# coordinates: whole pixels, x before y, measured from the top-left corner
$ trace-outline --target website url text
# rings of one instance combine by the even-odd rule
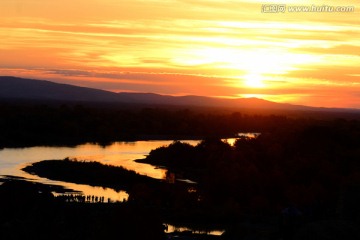
[[[297,5],[275,4],[263,4],[261,8],[261,12],[264,13],[283,13],[287,12],[292,13],[304,12],[315,13],[323,13],[329,12],[327,13],[338,12],[354,12],[356,7],[352,6],[341,6],[319,5]]]

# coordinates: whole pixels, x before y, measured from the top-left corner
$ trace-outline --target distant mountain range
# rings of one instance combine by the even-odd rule
[[[124,92],[116,93],[97,89],[82,87],[66,84],[61,84],[43,80],[36,80],[5,76],[0,76],[0,99],[7,100],[28,100],[74,102],[105,103],[126,103],[133,104],[185,106],[221,107],[238,108],[263,109],[286,110],[324,110],[324,108],[315,108],[306,106],[277,103],[256,98],[242,98],[232,99],[216,98],[200,96],[176,96],[162,95],[151,93],[134,93]]]

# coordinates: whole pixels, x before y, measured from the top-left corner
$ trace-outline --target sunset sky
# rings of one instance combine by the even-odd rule
[[[0,0],[0,74],[41,79],[113,91],[148,92],[175,95],[196,95],[220,97],[257,97],[273,101],[315,106],[360,108],[360,0],[234,0],[230,1],[198,0]],[[290,12],[289,7],[334,6],[353,7],[354,11],[346,12]],[[268,6],[263,4],[286,4],[284,13],[264,13],[276,5]]]

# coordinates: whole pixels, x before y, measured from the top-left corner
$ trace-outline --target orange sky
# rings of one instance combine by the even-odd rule
[[[259,97],[269,100],[315,106],[360,108],[360,0],[252,0],[225,1],[205,0],[66,0],[59,1],[44,0],[0,0],[0,74],[42,79],[114,91],[152,92],[175,95],[197,95],[231,97]],[[290,12],[289,7],[312,7],[326,5],[331,7],[344,6],[354,7],[354,12]],[[286,4],[285,11],[280,13],[263,13],[262,10],[269,10],[269,4]]]

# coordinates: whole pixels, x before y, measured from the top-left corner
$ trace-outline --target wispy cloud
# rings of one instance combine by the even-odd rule
[[[360,103],[360,97],[351,91],[359,91],[360,41],[359,2],[352,0],[346,1],[334,0],[326,4],[336,6],[355,6],[355,13],[284,13],[266,14],[261,12],[262,4],[278,4],[278,1],[265,0],[261,1],[240,0],[223,2],[211,0],[194,1],[190,0],[134,0],[130,1],[98,0],[90,1],[80,0],[74,1],[66,0],[60,2],[29,0],[26,1],[1,1],[0,6],[0,74],[26,75],[41,78],[116,91],[149,91],[170,94],[190,94],[220,96],[234,96],[250,94],[261,94],[266,98],[293,102],[314,105],[350,104],[346,97]],[[262,78],[265,88],[261,89],[251,89],[244,84],[250,76]],[[319,0],[310,1],[288,0],[285,5],[325,4]],[[319,96],[327,96],[322,101]],[[337,102],[332,99],[342,100]]]

